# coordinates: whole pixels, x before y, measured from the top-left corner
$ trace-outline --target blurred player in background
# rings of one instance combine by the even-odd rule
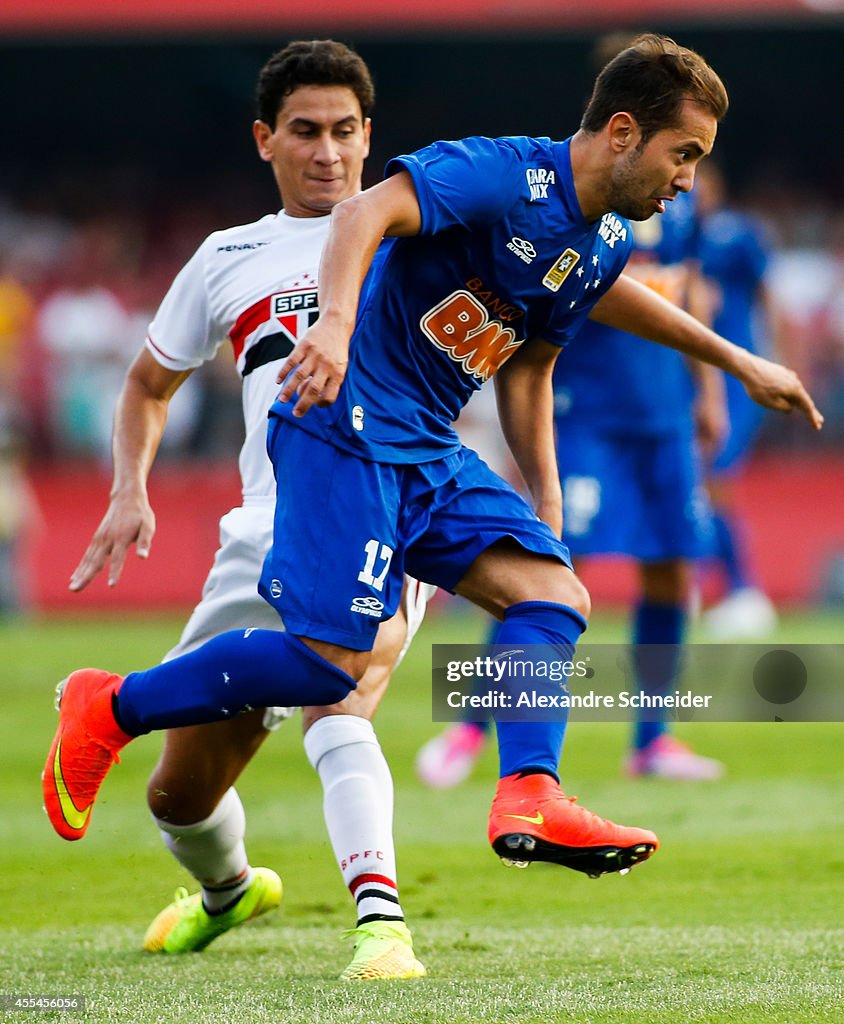
[[[260,157],[271,165],[285,208],[254,223],[212,233],[178,275],[151,324],[146,344],[131,366],[117,408],[113,441],[114,483],[109,508],[70,584],[80,591],[110,562],[109,585],[117,583],[130,545],[147,558],[155,527],[146,484],[164,430],[170,399],[194,369],[212,358],[225,339],[231,342],[242,383],[246,439],[239,458],[244,502],[220,520],[220,545],[201,600],[167,661],[193,650],[215,634],[241,627],[283,628],[277,613],[258,595],[257,584],[271,540],[276,487],[266,449],[267,412],[276,395],[278,364],[317,316],[317,269],[333,205],[361,190],[362,167],[368,152],[374,89],[368,69],[358,54],[333,41],[295,42],[273,56],[260,74],[254,135]],[[344,878],[358,909],[354,959],[342,976],[349,979],[413,977],[425,973],[413,952],[398,896],[392,825],[392,778],[370,721],[394,669],[422,618],[428,590],[414,581],[407,581],[399,613],[380,630],[372,663],[358,690],[337,706],[304,708],[305,749],[323,784],[326,824]],[[252,710],[231,721],[171,730],[148,788],[148,804],[168,850],[201,884],[201,892],[189,897],[184,892],[152,922],[143,943],[146,950],[176,953],[201,949],[223,932],[280,904],[282,882],[270,869],[249,867],[244,843],[245,813],[233,784],[266,737],[293,709]]]
[[[563,508],[554,447],[552,373],[556,356],[589,317],[686,352],[738,375],[756,399],[779,410],[799,408],[817,430],[823,420],[795,374],[736,347],[622,272],[632,242],[628,219],[645,220],[692,187],[696,165],[711,149],[728,100],[721,81],[700,56],[663,37],[646,35],[617,57],[600,73],[578,133],[561,143],[524,137],[440,142],[390,162],[385,182],[336,206],[320,267],[320,315],[280,367],[281,393],[272,410],[267,444],[278,477],[297,483],[279,492],[273,541],[261,578],[261,592],[283,617],[289,631],[250,629],[221,634],[191,653],[124,678],[98,669],[80,669],[62,683],[59,725],[45,765],[43,792],[50,823],[61,835],[67,832],[66,807],[90,809],[119,749],[145,731],[231,717],[251,707],[308,702],[330,704],[346,696],[366,670],[379,619],[396,613],[405,569],[430,583],[460,594],[505,621],[498,640],[521,645],[544,665],[543,653],[570,660],[591,606],[560,538]],[[625,870],[651,856],[659,842],[650,830],[616,825],[578,805],[562,791],[557,773],[566,727],[565,708],[557,719],[497,722],[500,776],[488,823],[488,840],[503,860],[554,862],[595,876]],[[534,501],[534,509],[459,442],[452,425],[471,395],[496,373],[499,412],[505,434]],[[380,259],[380,271],[367,286],[367,270]]]
[[[697,444],[711,452],[722,442],[725,420],[722,374],[716,368],[684,358],[679,352],[659,346],[641,346],[632,335],[589,320],[557,362],[554,373],[556,445],[563,492],[565,539],[579,566],[590,556],[623,555],[636,560],[640,588],[631,630],[639,686],[649,692],[667,692],[676,679],[687,623],[693,560],[707,552],[710,525]],[[663,214],[632,223],[634,246],[626,272],[705,322],[709,322],[707,294],[698,269],[698,224],[692,195],[680,194]],[[701,756],[671,735],[666,721],[637,721],[625,769],[632,776],[650,775],[687,780],[714,780],[724,772],[721,763]],[[489,723],[464,721],[449,727],[420,748],[416,768],[422,781],[436,789],[457,785],[469,775],[485,744]],[[601,67],[634,39],[622,33],[603,38],[595,49],[596,65]]]
[[[770,244],[761,226],[749,216],[729,207],[723,175],[716,164],[705,164],[695,191],[701,223],[700,255],[702,272],[715,289],[713,329],[753,352],[781,358],[784,352],[784,318],[765,282],[770,256]],[[707,486],[713,509],[713,553],[726,585],[726,594],[719,604],[705,612],[702,621],[713,639],[762,639],[776,627],[777,618],[775,607],[756,581],[747,549],[747,526],[735,501],[732,484],[750,453],[764,416],[763,410],[747,398],[734,378],[726,377],[729,431],[724,442],[708,462]]]

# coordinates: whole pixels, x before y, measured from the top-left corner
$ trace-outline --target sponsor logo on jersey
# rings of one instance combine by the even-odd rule
[[[282,583],[277,579],[272,579],[270,587],[270,593],[273,598],[277,599],[281,596],[283,589]]]
[[[354,429],[359,432],[363,431],[364,427],[364,411],[363,407],[359,405],[355,405],[352,409],[352,424]]]
[[[374,597],[358,597],[353,599],[350,609],[351,612],[380,618],[384,608],[383,602]]]
[[[542,281],[543,286],[554,292],[558,291],[569,274],[580,259],[580,254],[568,247],[558,258],[547,272]]]
[[[260,241],[258,242],[222,245],[217,247],[216,252],[234,252],[256,250],[271,243],[267,241]]]
[[[530,192],[530,201],[533,202],[540,200],[548,199],[548,187],[556,182],[555,171],[547,168],[527,168],[525,173],[527,182]]]
[[[530,264],[537,255],[534,247],[531,242],[514,235],[511,240],[507,245],[507,249],[516,254],[525,264]]]
[[[482,279],[475,277],[466,281],[465,286],[496,318],[505,323],[511,323],[523,317],[524,311],[496,295],[487,287]]]
[[[622,220],[614,214],[608,213],[603,216],[598,228],[598,234],[607,245],[612,249],[619,240],[626,241],[628,236],[628,231],[626,226]]]
[[[515,331],[490,317],[486,308],[470,293],[462,289],[454,292],[424,315],[420,321],[420,328],[431,341],[469,374],[483,381],[488,380],[518,348],[523,339],[517,339]]]

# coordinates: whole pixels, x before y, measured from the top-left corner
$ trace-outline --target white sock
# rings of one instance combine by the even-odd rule
[[[236,902],[251,883],[252,875],[245,849],[245,812],[235,788],[230,788],[208,818],[189,825],[178,825],[153,817],[165,845],[178,862],[201,883],[203,904],[210,913],[219,912]]]
[[[320,777],[324,793],[324,815],[332,846],[345,882],[357,904],[358,924],[375,919],[404,920],[404,915],[398,898],[395,852],[392,833],[393,811],[393,785],[390,771],[370,722],[363,718],[350,715],[330,715],[316,721],[305,735],[304,743],[307,756]]]

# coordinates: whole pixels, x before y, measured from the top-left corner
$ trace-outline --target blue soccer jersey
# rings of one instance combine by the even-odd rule
[[[346,377],[337,402],[293,422],[330,443],[372,461],[401,464],[435,460],[460,450],[460,441],[452,425],[470,397],[527,339],[540,338],[563,347],[574,337],[594,305],[621,273],[632,243],[629,223],[612,213],[591,224],[584,220],[574,189],[568,141],[515,137],[499,139],[472,138],[457,142],[440,142],[388,163],[387,175],[407,170],[412,177],[423,217],[420,236],[398,239],[381,250],[383,263],[362,297]],[[276,403],[271,412],[290,420],[293,408]]]
[[[571,417],[581,424],[643,435],[664,433],[687,425],[695,389],[684,357],[676,351],[641,339],[627,333],[588,320],[577,339],[558,360],[555,370],[555,401],[559,420]],[[674,303],[682,304],[686,283],[685,261],[698,255],[698,224],[691,195],[681,194],[667,206],[665,213],[632,225],[634,248],[628,271]]]
[[[762,232],[752,219],[735,211],[721,210],[706,218],[701,225],[700,240],[701,269],[704,275],[718,285],[720,303],[714,319],[714,329],[735,343],[755,352],[763,348],[755,309],[761,284],[768,267],[767,243]]]
[[[701,227],[700,255],[702,273],[719,287],[718,304],[713,326],[716,331],[742,347],[764,355],[768,346],[758,302],[760,288],[768,267],[768,242],[760,228],[749,216],[727,209],[717,211],[703,220]],[[725,378],[730,428],[728,436],[710,468],[716,473],[736,469],[749,453],[753,440],[764,418],[764,411],[749,398],[740,382],[730,375]]]

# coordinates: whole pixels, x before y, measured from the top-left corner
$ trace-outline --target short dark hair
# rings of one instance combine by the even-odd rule
[[[644,141],[660,130],[673,127],[678,123],[682,100],[690,99],[700,104],[720,122],[727,111],[729,102],[725,87],[717,74],[700,55],[667,37],[655,34],[643,34],[610,60],[599,74],[581,123],[581,128],[590,134],[601,130],[615,113],[625,111],[634,116],[642,132]]]
[[[359,101],[364,118],[370,116],[375,100],[375,91],[370,71],[361,56],[345,44],[332,40],[293,41],[271,56],[260,72],[256,94],[258,119],[273,127],[284,100],[299,87],[308,85],[329,86],[348,86]]]

